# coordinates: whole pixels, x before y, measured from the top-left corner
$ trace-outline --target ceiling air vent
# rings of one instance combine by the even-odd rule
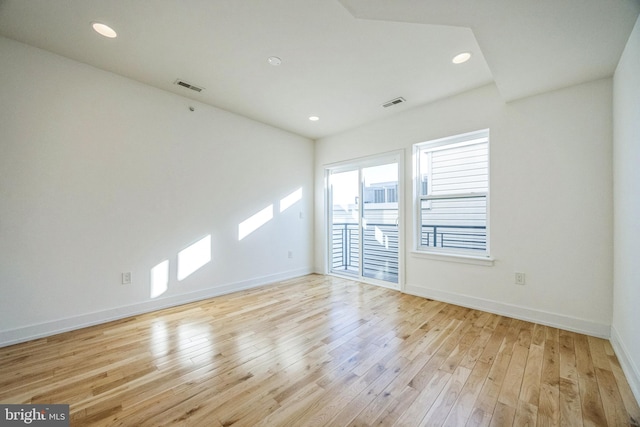
[[[406,102],[405,98],[399,97],[382,104],[382,107],[386,108],[402,103]]]
[[[201,92],[204,88],[193,85],[182,80],[179,79],[174,82],[174,83],[180,86],[193,90],[197,92]]]

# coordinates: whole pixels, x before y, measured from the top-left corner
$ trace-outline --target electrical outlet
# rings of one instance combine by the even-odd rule
[[[126,272],[122,273],[122,284],[131,284],[132,278],[131,272]]]
[[[288,251],[288,257],[289,259],[293,258],[293,253],[292,251]]]
[[[525,273],[520,272],[516,272],[515,275],[515,284],[518,285],[525,285]]]

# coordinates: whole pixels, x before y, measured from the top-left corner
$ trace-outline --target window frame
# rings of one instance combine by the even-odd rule
[[[467,262],[484,264],[484,261],[491,261],[485,265],[493,265],[493,259],[490,254],[490,143],[490,132],[488,128],[480,130],[422,142],[413,145],[413,158],[414,178],[413,182],[414,202],[414,244],[413,253],[417,256],[425,258],[450,260],[460,262]],[[452,198],[476,198],[485,197],[485,229],[486,237],[485,250],[454,248],[446,248],[422,245],[422,203],[434,200]],[[455,145],[473,145],[476,140],[475,144],[486,143],[487,149],[487,191],[470,191],[462,193],[431,194],[431,180],[427,181],[428,194],[423,194],[424,183],[422,179],[423,174],[420,168],[421,153],[427,149],[432,152],[441,149],[454,148]]]

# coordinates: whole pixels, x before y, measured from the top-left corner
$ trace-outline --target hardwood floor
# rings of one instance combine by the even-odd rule
[[[298,426],[315,425],[348,426],[394,425],[403,426],[531,426],[538,425],[599,426],[639,425],[640,410],[608,341],[396,292],[339,278],[314,275],[79,330],[0,349],[0,403],[69,403],[72,426],[101,425],[151,426],[172,425],[213,426]]]

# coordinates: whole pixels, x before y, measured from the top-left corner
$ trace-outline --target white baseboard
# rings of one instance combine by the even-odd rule
[[[32,340],[111,321],[201,300],[261,286],[313,273],[313,268],[306,268],[267,276],[259,277],[202,290],[143,302],[121,307],[106,310],[23,327],[4,331],[0,331],[0,347],[3,347]]]
[[[611,337],[610,341],[633,393],[637,401],[640,403],[640,370],[631,357],[630,354],[614,326],[611,327]]]
[[[610,325],[598,323],[586,320],[558,314],[523,307],[469,296],[456,294],[427,288],[420,286],[406,284],[404,290],[405,293],[449,303],[469,308],[490,312],[496,314],[575,332],[602,338],[609,339],[611,331]]]

